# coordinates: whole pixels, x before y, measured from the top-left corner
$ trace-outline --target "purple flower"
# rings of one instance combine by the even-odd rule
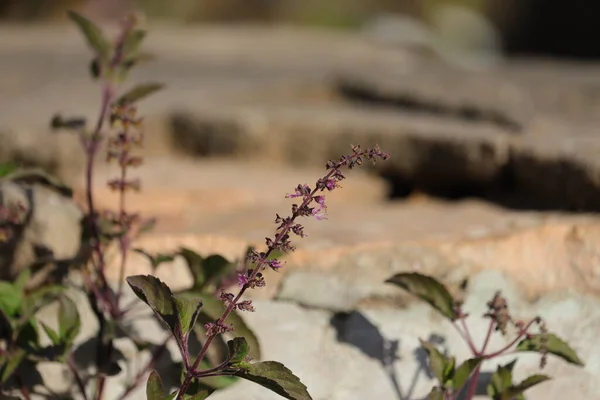
[[[312,215],[316,217],[318,221],[319,220],[327,219],[326,217],[326,213],[327,207],[325,203],[325,196],[315,196],[314,199],[316,201],[318,205],[317,207],[313,208],[312,213]]]
[[[238,277],[238,286],[242,287],[249,284],[249,277],[243,274],[238,274],[237,279]]]
[[[287,193],[286,198],[294,198],[306,196],[310,194],[311,190],[309,186],[305,184],[306,185],[298,185],[295,190],[295,194],[288,194]]]
[[[276,259],[272,259],[272,260],[267,261],[267,263],[273,270],[278,271],[283,265],[280,261]]]

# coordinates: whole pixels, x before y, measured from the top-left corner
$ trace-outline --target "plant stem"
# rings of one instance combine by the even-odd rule
[[[123,393],[118,399],[121,400],[125,399],[136,387],[138,387],[144,377],[149,371],[153,369],[156,364],[158,360],[162,355],[166,349],[168,342],[173,336],[168,336],[161,345],[156,348],[152,353],[152,357],[151,358],[146,365],[136,376],[131,384],[127,387]]]
[[[85,385],[81,377],[78,372],[77,367],[74,362],[71,356],[70,355],[67,359],[67,364],[73,375],[75,379],[80,392],[82,395],[84,400],[88,400],[88,397],[86,391]]]
[[[453,321],[453,325],[466,343],[473,354],[476,354],[477,352],[476,348],[475,348],[474,344],[468,335],[457,325],[455,321]]]
[[[511,342],[501,349],[497,351],[487,355],[483,355],[485,359],[491,359],[504,353],[516,344],[521,339],[525,336],[531,327],[536,321],[537,320],[531,320],[524,328],[520,330],[518,334]]]
[[[475,395],[481,367],[480,363],[476,368],[471,377],[469,383],[466,395],[465,400],[472,400]]]
[[[492,319],[491,319],[485,339],[481,349],[478,355],[476,356],[480,356],[484,354],[486,350],[493,331],[495,326],[496,325],[494,320]]]
[[[320,190],[317,184],[308,196],[304,196],[302,203],[292,215],[290,219],[284,224],[276,235],[272,245],[268,248],[264,255],[258,260],[254,269],[248,279],[251,281],[256,278],[257,274],[264,268],[266,261],[274,249],[289,232],[300,212],[304,208],[313,201],[313,196]],[[189,387],[199,364],[206,354],[208,349],[216,335],[209,335],[205,343],[190,369],[186,370],[186,376],[177,395],[176,400],[181,400]],[[249,286],[245,284],[240,290],[234,300],[230,302],[223,314],[216,323],[221,325],[235,308],[237,303]],[[343,165],[340,161],[335,167],[330,168],[329,172],[321,179],[325,181],[333,176],[336,170]],[[355,153],[352,157],[356,157]],[[182,355],[185,357],[188,355]]]

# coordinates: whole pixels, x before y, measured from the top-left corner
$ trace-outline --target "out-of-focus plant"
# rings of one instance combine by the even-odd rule
[[[428,395],[427,400],[456,400],[463,393],[462,399],[470,400],[474,398],[479,381],[482,364],[498,357],[526,352],[536,352],[541,355],[540,368],[544,368],[549,354],[556,356],[569,363],[579,366],[584,365],[574,350],[563,340],[549,331],[541,317],[536,317],[526,322],[514,319],[509,310],[507,300],[497,291],[487,305],[488,310],[482,317],[489,319],[489,325],[483,344],[479,347],[474,341],[466,321],[469,316],[463,309],[462,302],[454,299],[445,286],[433,277],[416,273],[399,273],[389,278],[386,282],[398,286],[427,303],[452,324],[461,335],[472,354],[471,358],[458,365],[455,357],[442,354],[433,343],[421,340],[421,345],[428,355],[430,367],[438,383]],[[492,400],[524,400],[524,391],[551,378],[545,375],[535,374],[518,383],[513,381],[512,372],[517,358],[507,364],[499,366],[487,386],[487,393]],[[499,349],[490,349],[488,345],[494,332],[510,338],[505,346]]]

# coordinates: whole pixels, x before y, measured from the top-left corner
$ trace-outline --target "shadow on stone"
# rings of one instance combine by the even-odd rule
[[[401,343],[397,340],[385,338],[376,326],[369,321],[365,316],[355,311],[350,313],[336,313],[331,320],[331,324],[337,332],[337,340],[357,348],[370,358],[378,360],[386,372],[395,391],[398,400],[420,400],[414,396],[414,391],[422,373],[429,379],[433,379],[433,375],[429,368],[427,354],[422,348],[416,348],[413,352],[413,356],[419,365],[412,375],[407,389],[404,388],[397,375],[394,368],[394,363],[400,359],[398,352]],[[445,337],[432,333],[427,340],[440,346],[445,343]]]

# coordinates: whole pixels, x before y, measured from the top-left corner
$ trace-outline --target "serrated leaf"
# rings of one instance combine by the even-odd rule
[[[482,363],[483,359],[481,358],[473,358],[465,361],[455,370],[452,384],[453,388],[457,393],[461,389],[478,366]]]
[[[59,299],[59,309],[58,313],[59,325],[59,329],[58,334],[62,341],[67,344],[71,344],[79,333],[81,326],[81,322],[79,313],[75,304],[70,298],[64,296]]]
[[[454,305],[454,300],[448,291],[445,286],[432,277],[416,273],[399,273],[386,280],[386,283],[394,284],[425,301],[445,317],[453,321],[458,318]]]
[[[444,394],[442,390],[438,387],[434,387],[431,391],[427,396],[425,400],[444,400]]]
[[[61,342],[61,340],[58,333],[44,323],[40,321],[40,323],[42,327],[51,341],[53,345],[59,345]]]
[[[175,259],[173,254],[163,254],[159,253],[155,254],[151,254],[140,248],[134,248],[133,251],[143,255],[148,259],[151,264],[152,271],[155,271],[161,264],[171,262]]]
[[[131,89],[123,95],[116,100],[116,104],[121,105],[128,105],[133,104],[142,99],[162,89],[165,85],[158,83],[147,83],[138,85]]]
[[[429,357],[429,365],[431,370],[441,385],[445,384],[444,375],[444,370],[448,360],[432,343],[425,341],[420,339],[421,345],[425,350]]]
[[[546,337],[546,342],[542,344],[542,334],[534,335],[533,337],[524,339],[517,345],[516,350],[523,352],[541,352],[543,346],[547,351],[547,352],[561,358],[567,362],[573,364],[580,366],[586,365],[581,360],[573,349],[563,340],[554,334],[549,333],[545,335]]]
[[[152,371],[149,376],[146,387],[146,394],[147,400],[163,400],[166,398],[165,393],[160,376],[156,371]]]
[[[78,27],[85,37],[88,43],[102,61],[107,61],[110,55],[111,49],[111,44],[104,36],[101,31],[96,25],[86,18],[75,12],[69,10],[68,15],[71,20],[75,22]]]
[[[232,340],[228,341],[227,346],[228,344],[230,359],[230,363],[235,364],[244,361],[249,351],[249,347],[247,341],[242,337],[237,337]]]
[[[276,393],[289,400],[313,400],[308,392],[306,386],[287,368],[283,364],[273,361],[267,361],[251,364],[246,364],[244,369],[234,374],[241,378],[249,380],[258,384]]]
[[[527,378],[518,384],[510,387],[506,391],[502,393],[502,399],[510,400],[521,394],[530,388],[551,379],[550,377],[542,374],[536,374]]]

